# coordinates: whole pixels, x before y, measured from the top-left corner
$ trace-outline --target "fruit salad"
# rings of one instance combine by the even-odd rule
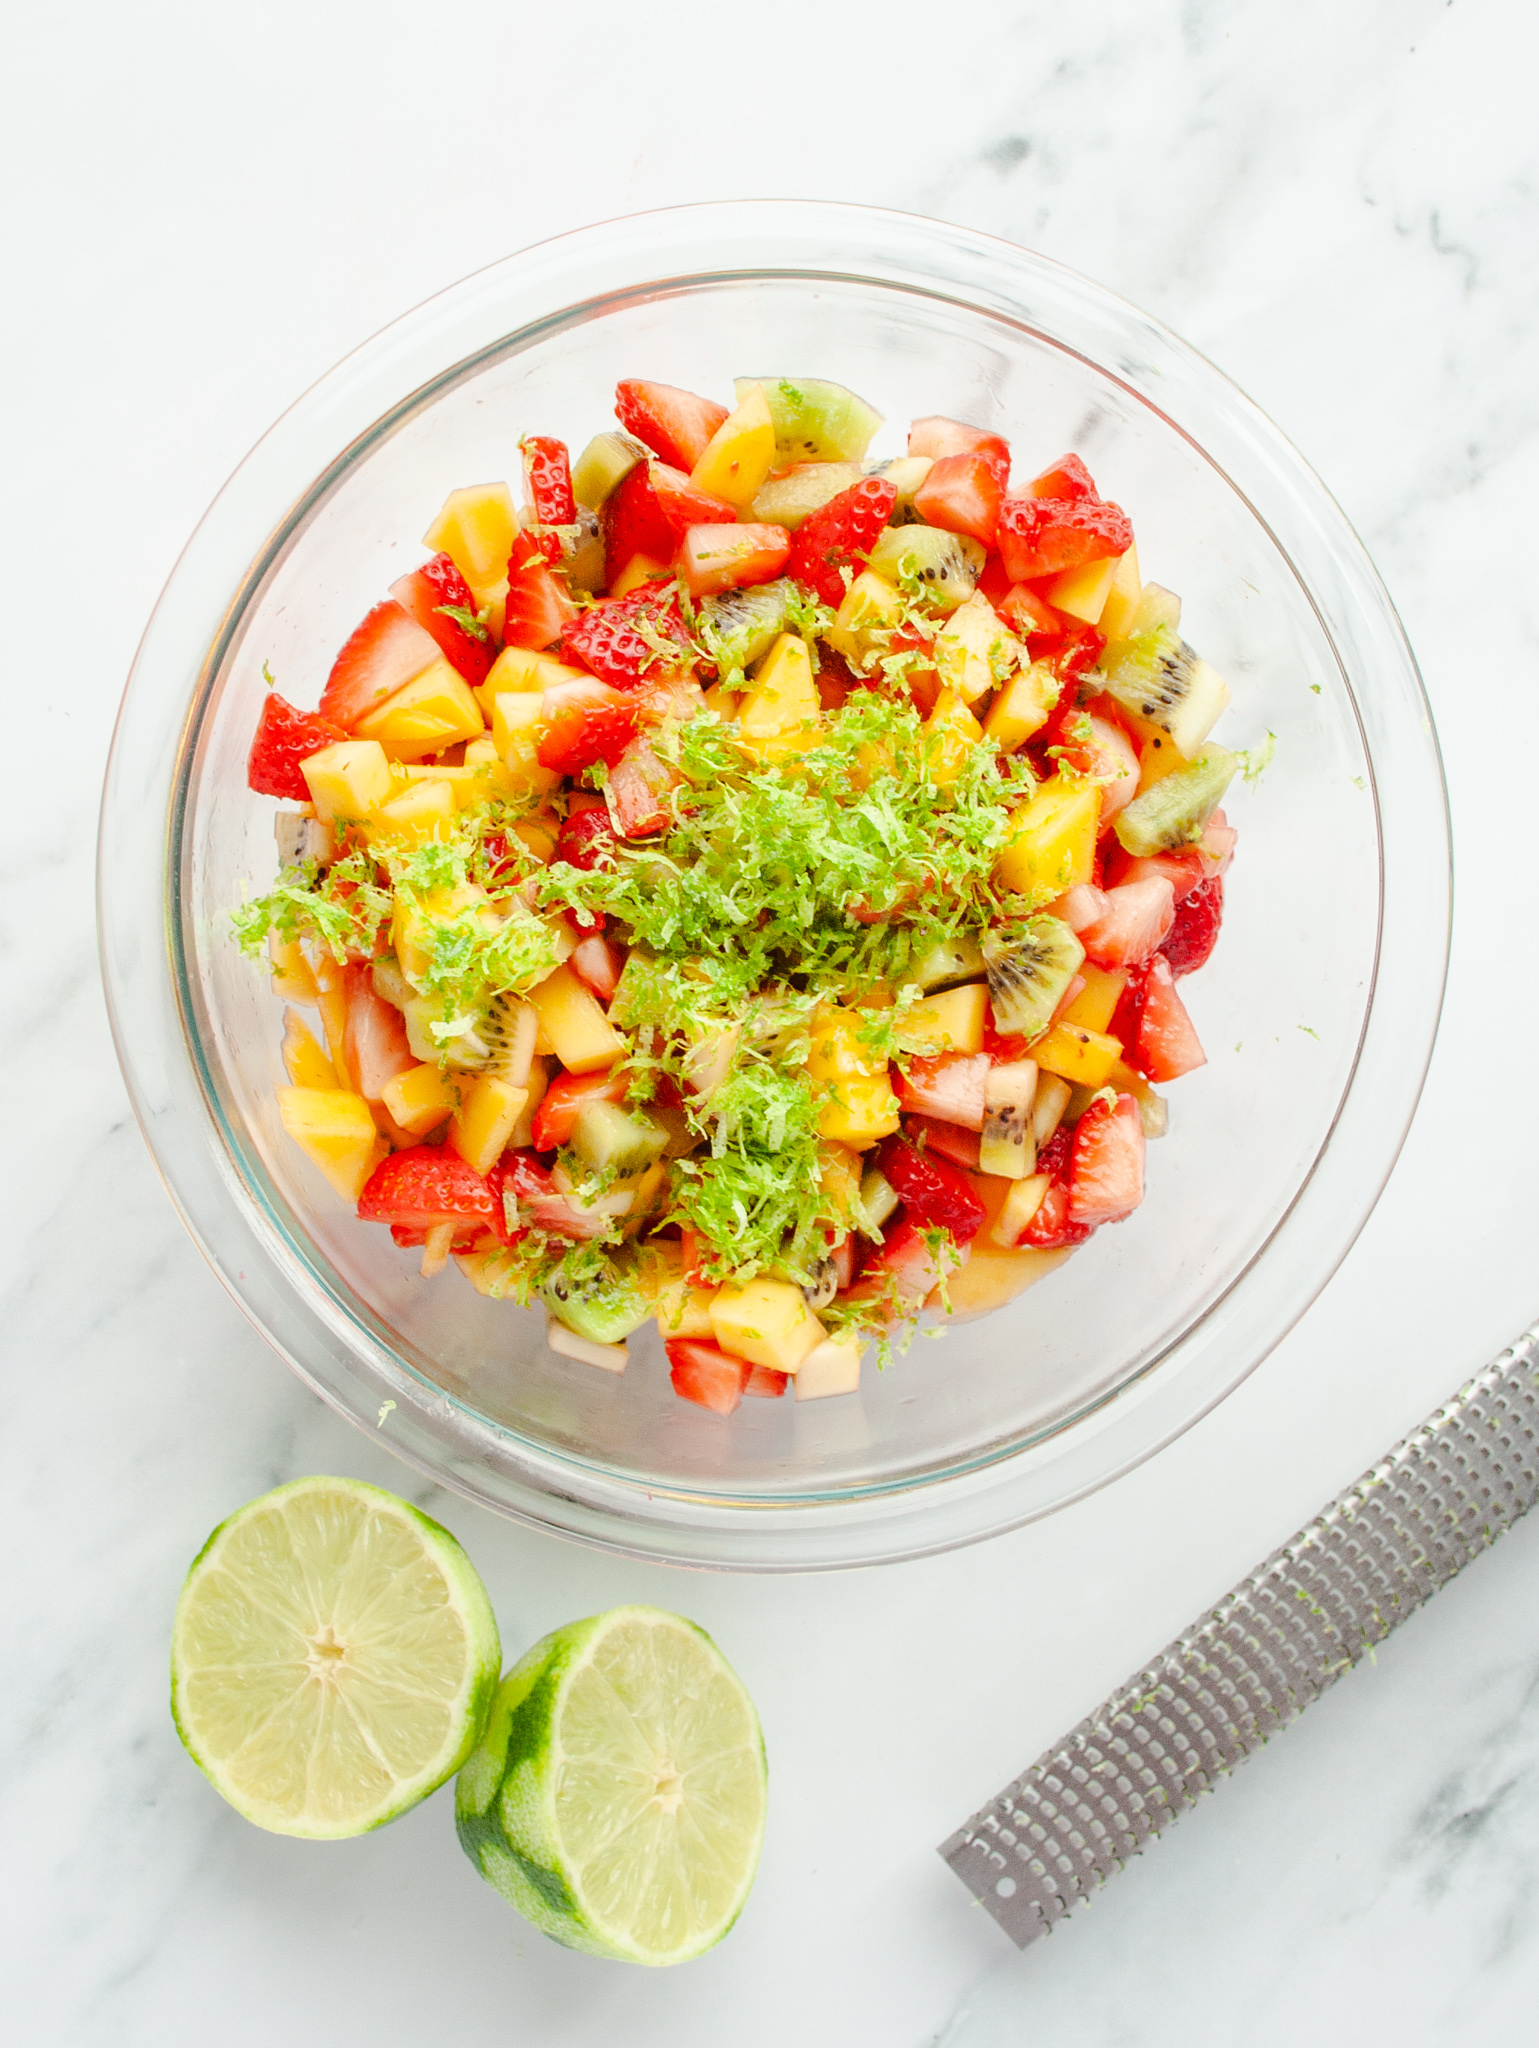
[[[678,1396],[725,1415],[746,1396],[813,1398],[855,1390],[867,1341],[906,1331],[927,1310],[961,1316],[995,1309],[1144,1201],[1146,1143],[1167,1127],[1161,1089],[1205,1062],[1179,986],[1214,950],[1236,834],[1219,805],[1245,758],[1209,738],[1230,694],[1181,637],[1181,599],[1142,578],[1131,523],[1073,453],[1019,476],[1009,442],[991,429],[936,415],[912,422],[903,455],[871,459],[882,417],[859,396],[827,380],[744,377],[729,404],[650,381],[619,384],[615,420],[581,449],[529,434],[518,479],[453,489],[423,539],[429,557],[394,584],[338,652],[314,710],[297,710],[269,681],[249,759],[250,789],[280,801],[278,882],[235,915],[241,945],[267,958],[285,1013],[280,1122],[345,1200],[434,1276],[546,1313],[549,1347],[570,1361],[621,1372],[631,1336],[655,1318]]]

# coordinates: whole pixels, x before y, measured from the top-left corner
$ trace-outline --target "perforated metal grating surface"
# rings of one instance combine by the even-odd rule
[[[1227,1773],[1296,1715],[1539,1500],[1539,1330],[1537,1324],[1065,1738],[941,1845],[940,1854],[1016,1943],[1023,1947],[1045,1933]]]

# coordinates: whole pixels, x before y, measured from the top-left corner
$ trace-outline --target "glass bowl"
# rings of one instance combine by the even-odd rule
[[[101,951],[118,1049],[143,1129],[187,1225],[248,1316],[319,1394],[426,1473],[488,1505],[568,1535],[656,1558],[760,1570],[848,1565],[925,1553],[1023,1522],[1100,1486],[1187,1427],[1256,1365],[1318,1293],[1363,1224],[1401,1146],[1431,1050],[1446,964],[1450,883],[1445,797],[1434,735],[1410,650],[1365,552],[1322,485],[1267,420],[1209,364],[1146,316],[1059,265],[989,237],[890,212],[811,203],[748,202],[677,209],[592,227],[514,255],[418,308],[350,356],[277,423],[224,488],[188,545],[151,620],[126,691],[107,779],[100,853]],[[1221,947],[1185,992],[1210,1061],[1172,1090],[1171,1133],[1150,1151],[1147,1204],[1001,1313],[926,1339],[841,1400],[748,1402],[728,1421],[673,1397],[654,1330],[636,1342],[623,1378],[559,1359],[543,1346],[541,1316],[480,1298],[453,1271],[429,1284],[381,1229],[357,1222],[278,1127],[280,1009],[263,973],[230,943],[229,912],[275,872],[271,802],[247,795],[243,767],[268,665],[286,696],[312,705],[336,647],[400,573],[449,487],[518,473],[520,434],[538,430],[579,444],[603,423],[616,379],[639,374],[718,394],[736,373],[817,374],[856,388],[889,417],[872,454],[898,452],[911,415],[944,412],[1010,435],[1022,475],[1072,446],[1134,519],[1144,573],[1183,594],[1183,629],[1235,690],[1220,736],[1241,746],[1277,734],[1275,763],[1226,805],[1241,834]]]

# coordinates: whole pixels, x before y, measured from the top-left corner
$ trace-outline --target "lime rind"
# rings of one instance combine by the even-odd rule
[[[661,1609],[629,1606],[571,1624],[544,1638],[507,1674],[493,1704],[481,1742],[460,1773],[455,1816],[462,1844],[487,1881],[541,1931],[575,1950],[656,1967],[689,1960],[714,1946],[734,1925],[752,1885],[764,1832],[766,1768],[759,1722],[746,1691],[704,1630]]]
[[[247,1819],[269,1831],[313,1839],[341,1839],[370,1831],[406,1811],[453,1775],[473,1749],[497,1688],[500,1648],[495,1616],[478,1574],[453,1536],[429,1517],[385,1490],[349,1479],[319,1476],[294,1481],[249,1503],[215,1529],[192,1564],[179,1597],[172,1641],[172,1715],[183,1743],[215,1789]]]

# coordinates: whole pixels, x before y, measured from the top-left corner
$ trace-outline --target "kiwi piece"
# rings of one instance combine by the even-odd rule
[[[419,995],[407,983],[408,999],[400,1004],[410,1049],[419,1062],[445,1064],[474,1073],[501,1067],[519,1034],[518,1012],[526,1007],[510,996],[500,996],[485,1004],[467,1028],[445,1042],[435,1035],[434,1026],[441,1026],[451,1012],[442,996]],[[532,1038],[525,1041],[532,1051]]]
[[[861,1181],[858,1198],[864,1235],[875,1235],[898,1208],[900,1199],[895,1189],[879,1169],[873,1168],[866,1172]]]
[[[808,462],[860,462],[883,417],[848,388],[826,380],[766,377],[735,379],[737,404],[742,405],[755,383],[761,386],[776,432],[776,466],[781,467]]]
[[[1170,625],[1161,623],[1122,644],[1101,673],[1105,688],[1126,711],[1168,733],[1179,751],[1189,758],[1195,754],[1230,701],[1228,686],[1220,676],[1187,645]]]
[[[985,973],[984,955],[975,942],[963,936],[938,941],[911,966],[904,978],[917,984],[927,994],[978,979]]]
[[[987,553],[977,540],[916,523],[898,527],[888,527],[879,537],[869,556],[868,568],[891,584],[900,585],[906,580],[916,581],[923,593],[944,610],[954,610],[972,594]]]
[[[571,1149],[596,1173],[612,1170],[621,1175],[643,1170],[663,1154],[668,1136],[648,1121],[611,1102],[597,1101],[584,1104],[576,1116],[570,1139]]]
[[[754,522],[776,524],[794,532],[809,516],[861,480],[864,473],[858,464],[838,462],[810,462],[797,465],[784,475],[768,480],[755,499],[746,518]]]
[[[601,522],[596,512],[579,503],[574,533],[563,529],[561,566],[570,590],[594,594],[606,588],[607,572],[606,555]]]
[[[893,484],[897,494],[889,525],[898,526],[921,522],[921,517],[914,505],[914,496],[928,476],[933,464],[933,458],[926,456],[908,456],[904,455],[882,463],[867,465],[867,472]]]
[[[783,629],[796,586],[787,578],[769,583],[725,592],[704,599],[699,606],[701,637],[723,676],[734,670],[744,670],[768,650]]]
[[[983,946],[995,1029],[1001,1033],[1032,1039],[1045,1030],[1084,958],[1084,949],[1074,931],[1059,919],[1043,916],[1030,920],[1023,934],[1012,942],[992,934]]]
[[[1075,1091],[1068,1081],[1052,1073],[1039,1073],[1031,1121],[1033,1141],[1039,1153],[1047,1144],[1067,1115]]]
[[[1191,763],[1161,778],[1117,815],[1114,828],[1123,849],[1138,858],[1198,841],[1240,765],[1239,756],[1215,743],[1204,748]]]
[[[641,1327],[652,1316],[653,1303],[636,1272],[633,1261],[605,1260],[594,1272],[578,1281],[559,1274],[545,1284],[540,1293],[555,1319],[576,1333],[599,1343],[618,1343]]]
[[[985,1114],[980,1140],[979,1166],[983,1173],[1014,1179],[1025,1178],[1035,1170],[1036,1146],[1031,1125],[1039,1072],[1033,1060],[991,1066],[985,1085]]]
[[[576,504],[595,510],[599,508],[623,479],[641,461],[649,458],[650,452],[642,442],[622,432],[608,431],[596,435],[582,452],[572,470],[572,488]]]
[[[403,1012],[409,1003],[416,999],[418,993],[407,979],[393,953],[378,956],[372,963],[371,978],[374,994]]]

